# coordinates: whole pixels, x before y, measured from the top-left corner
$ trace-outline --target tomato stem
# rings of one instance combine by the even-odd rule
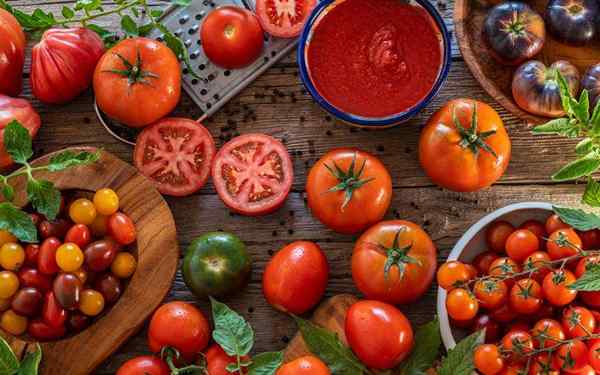
[[[94,19],[108,15],[122,12],[122,11],[137,5],[144,5],[146,0],[134,0],[130,2],[125,2],[116,8],[109,10],[91,14],[84,8],[86,15],[85,17],[76,18],[59,20],[56,23],[56,25],[66,25],[76,23],[81,23],[85,27],[87,22]]]
[[[417,259],[408,255],[408,252],[412,249],[413,243],[403,247],[400,246],[399,241],[400,234],[406,230],[405,228],[401,228],[395,235],[391,248],[381,244],[377,245],[387,253],[387,258],[384,267],[384,278],[388,279],[390,270],[394,265],[398,268],[400,280],[402,279],[406,270],[406,264],[421,264],[421,262]]]
[[[142,64],[143,64],[140,53],[139,48],[137,51],[135,64],[133,64],[120,54],[115,52],[113,54],[119,58],[124,64],[126,69],[116,69],[104,70],[103,72],[118,74],[128,78],[129,86],[133,85],[137,83],[143,84],[151,86],[151,82],[147,78],[157,79],[160,77],[158,75],[152,72],[143,70]]]
[[[453,109],[452,120],[462,139],[459,143],[460,146],[464,148],[469,148],[476,157],[481,149],[493,155],[497,159],[498,157],[496,152],[484,141],[489,137],[495,134],[495,130],[478,133],[477,126],[478,126],[477,109],[477,103],[473,103],[473,107],[471,125],[469,129],[465,129],[458,118],[455,106]]]
[[[344,201],[341,208],[343,210],[348,205],[352,198],[354,191],[375,179],[375,177],[371,177],[366,179],[361,179],[361,177],[365,167],[367,159],[364,159],[361,166],[358,171],[355,172],[357,153],[355,152],[350,165],[347,171],[345,171],[339,167],[335,161],[333,163],[333,168],[326,164],[324,164],[325,168],[339,181],[339,183],[326,191],[326,193],[344,191]]]
[[[171,372],[171,375],[177,375],[189,373],[192,373],[196,371],[201,371],[205,374],[207,374],[207,370],[205,365],[196,365],[192,364],[184,367],[178,368],[174,363],[174,359],[176,360],[180,358],[180,354],[178,350],[172,347],[168,346],[162,348],[160,354],[161,358],[163,358],[167,364]]]

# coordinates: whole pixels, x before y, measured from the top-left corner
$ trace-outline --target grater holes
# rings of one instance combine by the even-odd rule
[[[190,54],[190,59],[194,60],[195,59],[199,57],[200,55],[200,51],[198,50],[195,51]]]
[[[208,81],[212,81],[216,78],[216,74],[211,73],[211,75],[210,73],[207,77]]]
[[[277,51],[271,51],[271,56],[272,58],[276,57],[277,53]]]
[[[219,94],[214,94],[213,96],[214,100],[219,100],[220,98]]]
[[[202,19],[204,15],[203,13],[200,13],[195,15],[195,19],[199,21],[200,20]]]
[[[206,95],[208,93],[206,89],[202,89],[200,92],[201,95]]]
[[[188,30],[188,34],[190,35],[193,35],[198,32],[199,28],[199,27],[200,26],[196,25],[192,27]]]
[[[164,41],[164,35],[163,34],[159,35],[156,39],[157,41],[162,42]]]
[[[226,76],[226,77],[230,76],[231,72],[230,70],[225,70],[224,72],[224,76]]]
[[[184,24],[189,20],[189,16],[187,15],[182,16],[179,20],[179,24],[183,25]]]
[[[183,31],[182,29],[177,29],[174,33],[175,36],[180,37],[182,35]]]
[[[212,107],[212,104],[208,102],[206,104],[206,108],[209,109]]]
[[[192,42],[190,39],[188,39],[184,42],[185,46],[189,48],[191,46]]]
[[[199,82],[199,80],[195,78],[191,80],[191,84],[193,85],[197,85]]]
[[[189,74],[189,72],[188,68],[184,68],[183,70],[182,68],[182,73],[185,75]]]
[[[206,68],[205,64],[200,64],[198,67],[199,70],[204,70]]]
[[[264,56],[263,61],[264,59],[265,64],[266,63],[269,61],[269,57],[268,56]]]

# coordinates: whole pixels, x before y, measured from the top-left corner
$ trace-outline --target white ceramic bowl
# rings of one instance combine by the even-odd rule
[[[488,250],[485,239],[485,234],[487,226],[491,223],[497,220],[504,220],[509,222],[515,226],[518,226],[528,219],[535,219],[544,222],[552,213],[552,204],[543,202],[523,202],[509,205],[494,211],[480,219],[466,231],[456,244],[448,257],[448,261],[453,260],[459,260],[463,262],[470,262],[479,254]],[[456,343],[455,337],[460,339],[459,330],[453,331],[449,321],[445,303],[447,292],[443,289],[438,287],[437,308],[437,312],[440,322],[441,335],[446,349],[450,349],[455,347]]]

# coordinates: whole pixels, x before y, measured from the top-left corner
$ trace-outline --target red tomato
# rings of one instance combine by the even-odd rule
[[[530,255],[524,260],[523,265],[523,271],[531,271],[538,270],[531,273],[530,277],[534,279],[540,283],[542,283],[545,276],[549,271],[549,270],[546,266],[550,264],[551,262],[549,255],[543,251],[536,251]]]
[[[316,4],[316,0],[297,0],[292,4],[284,0],[258,0],[256,3],[256,12],[263,29],[270,34],[277,37],[288,38],[292,38],[299,35],[309,15]]]
[[[68,230],[65,239],[65,243],[74,243],[83,249],[90,243],[92,239],[91,237],[91,233],[89,229],[86,225],[82,224],[75,224]]]
[[[284,247],[272,257],[265,269],[263,276],[263,292],[268,302],[278,310],[295,314],[301,314],[309,310],[316,305],[323,295],[328,281],[329,268],[326,257],[318,245],[312,242],[304,241],[296,241]]]
[[[600,291],[583,291],[579,293],[584,303],[588,306],[594,308],[600,308]],[[600,256],[588,256],[588,257],[581,259],[578,263],[575,270],[575,276],[578,278],[584,274],[586,270],[586,265],[589,263],[600,263]]]
[[[543,352],[533,356],[528,374],[531,375],[559,375],[559,373],[552,363],[552,357],[550,353],[546,352]]]
[[[282,206],[291,189],[294,176],[293,165],[287,150],[281,142],[270,136],[262,134],[247,134],[235,138],[225,144],[218,153],[212,167],[212,179],[218,194],[228,208],[240,214],[250,216],[257,216],[269,214]]]
[[[546,275],[543,282],[543,289],[544,295],[547,301],[556,306],[563,306],[572,302],[577,297],[577,291],[568,288],[569,285],[576,281],[575,277],[569,270],[555,270]]]
[[[433,280],[437,264],[437,251],[434,244],[428,234],[417,225],[409,221],[397,220],[380,222],[366,231],[356,242],[351,261],[352,277],[357,287],[367,298],[381,301],[396,305],[413,302],[423,295],[429,288]],[[393,266],[386,272],[386,264],[389,260]]]
[[[594,229],[596,230],[583,231],[585,232],[577,231],[577,232],[582,242],[582,249],[586,250],[590,250],[597,249],[600,245],[600,230]]]
[[[480,254],[476,256],[472,263],[481,275],[486,275],[489,271],[492,262],[499,258],[499,256],[493,252],[489,251]]]
[[[535,324],[531,332],[533,338],[536,346],[536,348],[548,348],[553,347],[566,338],[564,331],[560,323],[553,319],[542,319]]]
[[[65,237],[67,232],[73,224],[70,221],[60,218],[53,221],[43,220],[39,223],[38,228],[40,234],[42,238],[55,237],[61,239]]]
[[[508,238],[505,245],[506,251],[509,257],[517,262],[522,262],[533,253],[539,250],[540,247],[539,240],[536,234],[526,229],[518,229],[511,233]]]
[[[138,37],[125,39],[112,48],[103,55],[97,65],[94,73],[93,84],[98,107],[110,117],[130,127],[142,127],[155,122],[172,111],[179,101],[181,89],[181,73],[179,61],[173,52],[166,45],[151,39]]]
[[[490,312],[490,316],[496,321],[503,323],[508,323],[512,321],[517,318],[518,314],[513,310],[511,308],[509,304],[505,304],[496,309]]]
[[[520,363],[525,361],[528,353],[532,352],[534,350],[534,346],[531,335],[527,332],[522,330],[511,330],[502,338],[501,342],[503,349],[507,352],[509,360],[514,363]]]
[[[589,348],[588,360],[590,365],[591,365],[596,372],[600,372],[600,341],[599,341],[592,343]]]
[[[200,310],[190,304],[183,302],[175,301],[164,304],[155,311],[151,319],[148,331],[148,343],[152,352],[156,353],[160,352],[162,348],[169,346],[177,350],[186,360],[191,361],[197,358],[198,354],[206,347],[210,338],[210,327],[208,322]]]
[[[26,37],[18,21],[12,14],[5,10],[0,8],[0,94],[15,96],[20,94],[22,87],[22,78],[25,55]]]
[[[69,102],[90,86],[96,64],[104,52],[104,45],[102,40],[96,32],[86,28],[57,28],[47,30],[43,35],[41,41],[32,48],[31,83],[34,96],[45,103],[58,104]]]
[[[52,279],[48,274],[44,274],[39,270],[35,268],[22,268],[19,272],[19,281],[21,287],[32,287],[37,289],[43,292],[52,289]]]
[[[491,279],[487,280],[479,280],[475,282],[473,289],[474,294],[481,306],[489,310],[493,310],[503,304],[506,303],[509,291],[504,281],[498,281]],[[512,293],[511,298],[512,300]]]
[[[547,219],[545,223],[545,227],[547,235],[548,234],[550,234],[560,229],[570,229],[571,227],[567,224],[562,221],[558,215],[554,214],[547,218]]]
[[[227,371],[226,367],[230,364],[236,364],[236,357],[230,356],[217,344],[212,344],[206,352],[205,356],[206,362],[207,375],[231,375],[229,374],[239,375],[240,374],[239,370],[234,373]],[[248,361],[250,358],[246,356],[241,357],[242,361]]]
[[[588,363],[588,349],[584,342],[579,340],[578,340],[561,345],[554,353],[553,356],[553,363],[555,367],[568,372],[575,372],[584,368]]]
[[[505,252],[505,245],[507,240],[510,235],[515,229],[513,225],[505,221],[499,221],[494,222],[487,227],[486,232],[486,239],[487,243],[491,250],[497,253],[501,253]]]
[[[451,318],[460,321],[468,321],[474,318],[479,310],[479,303],[473,294],[465,289],[461,288],[457,288],[448,292],[446,299],[446,306],[448,314]]]
[[[0,94],[0,169],[4,169],[12,165],[13,161],[11,157],[4,148],[4,130],[7,125],[14,120],[16,120],[27,129],[31,137],[35,138],[41,123],[40,117],[27,100],[21,99],[13,98]],[[3,77],[2,72],[2,45],[1,41],[4,36],[0,33],[0,77]],[[1,32],[3,26],[2,21],[2,13],[0,13],[0,30]],[[5,78],[0,78],[0,88],[2,85],[2,80]]]
[[[308,174],[306,186],[307,201],[313,215],[326,226],[337,232],[348,234],[358,233],[375,224],[383,218],[390,205],[392,194],[392,184],[391,177],[384,164],[376,157],[366,152],[352,148],[341,148],[331,150],[315,163]]]
[[[497,342],[500,337],[501,332],[501,328],[499,323],[492,319],[490,315],[486,314],[482,314],[477,316],[472,326],[472,331],[479,331],[485,328],[485,343],[493,343]]]
[[[521,267],[513,260],[507,257],[501,257],[493,261],[489,269],[489,275],[501,277],[510,276],[521,271]],[[505,279],[505,282],[510,289],[515,282],[513,278]]]
[[[532,314],[538,311],[542,304],[543,303],[541,287],[538,282],[532,279],[525,278],[517,281],[510,291],[510,303],[513,310],[521,314]]]
[[[209,13],[203,22],[200,32],[203,50],[210,61],[217,65],[227,69],[233,69],[242,68],[251,64],[260,56],[264,42],[263,30],[255,14],[243,8],[236,6],[220,6]]]
[[[42,320],[48,325],[52,327],[57,327],[64,326],[67,320],[68,316],[68,312],[59,304],[54,295],[54,291],[48,291],[44,297],[44,301],[42,311]]]
[[[391,305],[382,302],[369,300],[363,300],[353,304],[348,310],[345,322],[345,333],[350,347],[360,360],[369,367],[379,370],[383,370],[392,368],[399,364],[411,352],[413,345],[413,331],[410,323],[401,311]]]
[[[35,267],[37,266],[38,262],[40,247],[38,244],[27,244],[25,248],[26,257],[25,264],[25,265]]]
[[[525,229],[530,231],[535,234],[538,238],[540,244],[540,248],[544,248],[545,239],[548,235],[546,231],[545,226],[542,222],[535,220],[527,220],[520,225],[518,229]]]
[[[587,336],[593,334],[596,328],[596,320],[592,313],[586,308],[579,306],[571,307],[563,311],[562,324],[566,334],[569,338],[573,338]]]
[[[38,269],[43,273],[47,275],[55,274],[59,272],[59,268],[56,262],[56,252],[58,248],[62,243],[60,240],[55,237],[47,237],[42,243],[40,249],[38,264]]]
[[[330,375],[331,373],[327,365],[318,358],[311,355],[298,358],[281,366],[274,375]],[[226,375],[225,373],[222,375]]]
[[[129,216],[121,212],[117,212],[109,217],[107,225],[108,225],[108,232],[119,244],[124,245],[128,245],[133,243],[136,239],[136,230],[135,225]]]
[[[167,375],[171,374],[171,371],[166,363],[160,358],[153,356],[140,356],[129,360],[122,365],[117,371],[116,375]]]
[[[549,256],[553,260],[561,259],[569,256],[576,255],[582,246],[582,241],[573,229],[569,228],[570,229],[560,229],[550,234],[547,243],[547,248]]]
[[[66,329],[64,325],[60,325],[55,327],[49,325],[41,320],[35,320],[30,322],[28,326],[28,334],[35,339],[41,341],[49,341],[58,339],[64,336],[66,332]]]
[[[504,367],[504,361],[501,354],[500,349],[496,345],[490,344],[484,344],[477,347],[473,355],[473,360],[475,368],[484,375],[495,375],[499,373]]]
[[[588,365],[584,366],[584,367],[577,371],[565,371],[566,374],[571,375],[596,375],[597,373],[592,366]],[[551,374],[549,375],[553,375],[555,374]]]
[[[216,152],[214,140],[206,128],[199,123],[192,120],[181,118],[166,118],[144,129],[138,136],[134,152],[134,162],[139,171],[154,182],[160,192],[167,195],[180,196],[188,195],[197,191],[204,186],[208,179],[212,162]]]

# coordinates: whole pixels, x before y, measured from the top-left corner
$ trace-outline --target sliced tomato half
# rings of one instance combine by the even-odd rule
[[[282,206],[291,189],[293,178],[293,166],[288,151],[282,143],[273,137],[262,134],[248,134],[234,138],[222,147],[215,158],[212,170],[213,182],[218,194],[225,204],[232,210],[243,215],[252,216],[258,216],[270,213]]]
[[[316,4],[316,0],[256,0],[256,12],[263,29],[270,34],[277,37],[288,38],[292,38],[299,35],[311,12]]]
[[[165,118],[145,128],[138,136],[134,152],[134,163],[138,170],[153,181],[161,193],[174,196],[184,196],[194,193],[204,186],[207,181],[210,172],[211,164],[216,152],[214,139],[205,127],[193,120],[181,118]]]

